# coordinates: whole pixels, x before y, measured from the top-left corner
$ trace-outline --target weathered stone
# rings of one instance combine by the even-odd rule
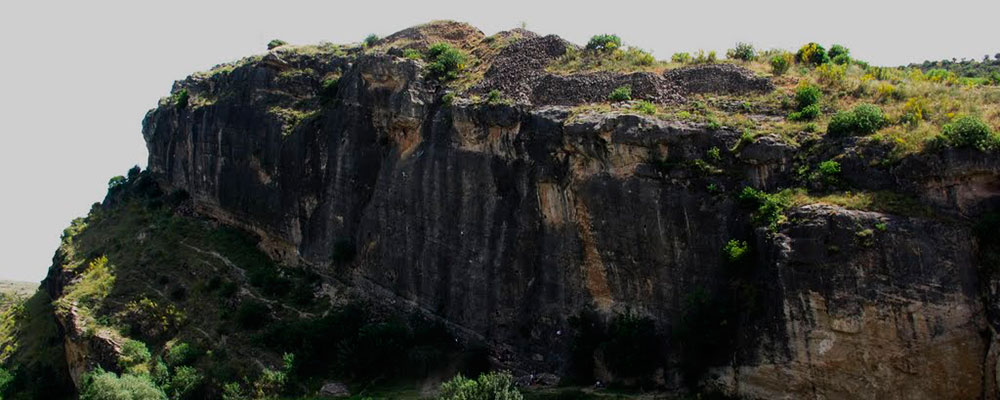
[[[682,93],[766,91],[771,83],[735,66],[696,67],[665,74],[517,75],[533,84],[510,86],[512,93],[529,97],[533,105],[482,105],[461,101],[442,107],[435,83],[423,80],[419,64],[389,55],[284,58],[291,66],[313,70],[317,78],[301,86],[281,87],[277,73],[265,62],[245,63],[227,74],[180,82],[193,96],[208,99],[181,110],[165,102],[145,117],[143,131],[150,154],[149,169],[166,187],[188,191],[198,212],[261,235],[271,256],[319,269],[375,299],[409,307],[446,322],[456,335],[487,343],[496,362],[527,373],[560,375],[566,371],[572,335],[568,318],[590,307],[606,319],[627,310],[652,318],[663,335],[667,367],[655,379],[666,386],[676,385],[677,345],[669,334],[684,314],[687,297],[700,288],[715,293],[731,289],[720,249],[732,238],[743,238],[761,250],[751,283],[761,290],[762,315],[742,326],[736,349],[714,382],[735,395],[770,397],[975,398],[993,395],[996,346],[984,310],[997,307],[995,299],[981,295],[975,244],[967,221],[912,218],[814,206],[794,210],[777,234],[751,228],[749,213],[730,195],[746,185],[775,190],[794,180],[796,156],[811,164],[820,160],[773,136],[739,148],[739,131],[615,112],[571,115],[566,107],[541,106],[603,100],[615,85],[632,84],[635,97],[670,102]],[[919,168],[879,169],[874,189],[898,186],[939,206],[972,213],[996,203],[998,175],[994,160],[975,161],[974,176],[943,166],[963,163],[922,158],[902,162]],[[272,107],[293,107],[312,103],[312,116],[290,127],[272,113]],[[340,75],[336,98],[319,105],[320,76]],[[337,243],[353,243],[358,257],[345,265],[334,264]],[[537,38],[524,41],[549,57],[556,56],[555,39]],[[720,151],[713,168],[704,168],[708,151]],[[710,185],[727,189],[727,196],[709,192]],[[859,161],[848,164],[863,174],[867,167]]]
[[[338,398],[350,397],[351,394],[347,386],[342,383],[338,382],[325,382],[319,391],[318,395],[327,397]]]

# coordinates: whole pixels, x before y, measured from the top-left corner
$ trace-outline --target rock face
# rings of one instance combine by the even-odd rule
[[[728,290],[722,248],[732,238],[747,240],[755,247],[759,269],[748,279],[763,292],[756,302],[763,311],[739,331],[739,348],[728,364],[714,368],[712,380],[726,391],[751,397],[822,398],[995,398],[996,344],[987,311],[997,306],[994,298],[982,294],[975,240],[962,213],[994,204],[1000,179],[995,160],[982,160],[973,177],[949,169],[954,160],[912,162],[939,162],[941,174],[925,177],[903,168],[885,172],[887,181],[952,209],[955,218],[919,218],[853,211],[827,205],[796,208],[777,232],[752,228],[749,214],[733,197],[706,188],[735,193],[745,185],[773,190],[791,179],[796,147],[766,137],[738,151],[739,131],[614,112],[578,114],[568,106],[594,100],[591,94],[563,95],[577,86],[606,90],[625,80],[648,86],[653,100],[682,101],[683,93],[769,91],[770,83],[729,66],[675,71],[664,75],[552,76],[526,72],[519,98],[532,103],[488,105],[461,100],[443,105],[439,86],[423,78],[420,63],[391,55],[282,53],[283,46],[266,57],[211,76],[194,76],[174,86],[191,92],[191,106],[181,108],[166,100],[145,116],[143,131],[149,152],[149,168],[166,187],[188,191],[200,212],[258,233],[273,257],[332,276],[369,295],[438,316],[464,338],[487,343],[496,361],[526,373],[565,373],[571,339],[568,318],[590,308],[606,318],[627,310],[652,318],[664,336],[664,357],[674,366],[677,358],[669,334],[683,317],[688,296],[699,289],[713,293]],[[717,166],[726,173],[706,173],[695,166],[711,148],[724,149]],[[550,56],[555,38],[524,39],[526,48]],[[335,97],[321,102],[323,78],[339,77]],[[659,378],[667,387],[680,385],[677,372],[669,369]],[[294,110],[305,117],[290,118],[278,109]]]

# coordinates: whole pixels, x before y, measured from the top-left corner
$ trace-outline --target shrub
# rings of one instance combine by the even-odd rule
[[[591,37],[586,46],[586,49],[597,51],[610,51],[619,48],[622,44],[621,40],[617,35],[611,34],[599,34]]]
[[[796,89],[795,94],[796,110],[802,110],[809,106],[818,104],[822,96],[822,93],[820,89],[814,85],[804,84],[806,85],[801,85]]]
[[[452,92],[448,92],[442,96],[442,102],[445,106],[449,106],[453,104],[456,97],[456,95]]]
[[[465,69],[466,56],[459,50],[446,43],[438,43],[431,46],[426,53],[425,58],[428,62],[427,69],[431,78],[443,81],[456,79],[461,71]]]
[[[273,370],[269,368],[264,368],[261,373],[253,383],[254,395],[254,399],[276,399],[278,394],[284,389],[294,365],[294,355],[286,352],[283,356],[283,364],[281,370]]]
[[[819,66],[815,69],[818,74],[818,81],[829,86],[838,86],[842,84],[846,76],[846,66],[827,63]]]
[[[14,380],[14,375],[6,369],[0,367],[0,396],[7,391],[7,389]]]
[[[203,380],[203,376],[194,368],[189,366],[180,366],[175,369],[173,375],[165,388],[171,399],[185,399],[200,386]]]
[[[633,378],[640,378],[650,374],[660,365],[659,337],[658,339],[653,321],[647,317],[640,317],[631,313],[626,313],[617,316],[610,326],[608,340],[601,346],[604,362],[608,369],[618,376]]]
[[[875,132],[887,124],[883,112],[879,107],[869,104],[860,104],[850,111],[841,111],[834,115],[829,124],[827,130],[829,134],[836,136],[861,135],[867,135]]]
[[[657,107],[653,103],[648,101],[642,100],[633,105],[633,110],[637,111],[643,114],[654,115],[657,111]]]
[[[127,374],[118,375],[112,372],[108,372],[99,369],[85,375],[82,380],[79,396],[80,400],[167,400],[166,394],[154,384],[148,376]]]
[[[270,50],[287,44],[288,43],[284,41],[279,39],[274,39],[267,43],[267,49]]]
[[[122,345],[118,361],[119,366],[128,371],[132,370],[149,362],[151,358],[150,352],[144,343],[136,340],[128,339]]]
[[[840,163],[833,160],[827,160],[819,163],[819,173],[828,179],[835,179],[840,173]]]
[[[403,50],[403,57],[409,59],[415,60],[419,60],[422,59],[422,55],[418,50],[410,48]]]
[[[723,248],[723,253],[727,261],[731,263],[737,263],[743,259],[748,252],[749,248],[747,242],[734,239],[727,241]]]
[[[120,176],[115,176],[110,179],[108,183],[108,192],[112,192],[116,190],[125,186],[127,182],[126,177],[118,175]]]
[[[189,365],[202,355],[201,350],[189,344],[181,342],[182,343],[177,343],[171,346],[167,352],[166,359],[169,366],[176,366]]]
[[[770,60],[770,64],[772,69],[772,73],[776,76],[780,76],[787,72],[791,64],[792,60],[791,54],[787,53],[777,55],[773,56]]]
[[[914,97],[907,100],[903,107],[900,120],[911,125],[918,125],[924,118],[924,112],[927,108],[927,99],[920,97]]]
[[[379,36],[373,33],[365,37],[363,41],[363,46],[367,48],[373,46],[380,40]]]
[[[706,153],[707,158],[714,161],[720,161],[721,159],[721,152],[719,148],[715,146],[712,146]]]
[[[509,372],[490,372],[480,375],[477,379],[472,380],[459,375],[441,385],[441,392],[437,399],[441,400],[523,400],[522,396],[515,386],[513,378]]]
[[[968,115],[962,116],[943,126],[941,135],[950,146],[957,147],[968,147],[984,151],[996,146],[998,139],[994,134],[990,126],[977,116]]]
[[[500,91],[496,89],[494,89],[487,93],[486,102],[490,104],[498,104],[502,102],[502,95]]]
[[[955,73],[944,69],[931,69],[924,74],[924,79],[932,82],[943,83],[947,83],[949,84],[957,82],[957,77]]]
[[[653,65],[656,61],[654,57],[650,53],[638,48],[633,47],[629,47],[624,53],[624,59],[628,61],[628,63],[632,65],[643,66],[648,66]]]
[[[894,85],[890,83],[886,82],[882,82],[877,86],[876,91],[876,97],[881,101],[885,101],[891,99],[900,99],[903,95],[901,91]]]
[[[745,187],[739,196],[739,200],[755,208],[754,213],[752,217],[754,222],[761,225],[767,225],[772,231],[776,230],[778,225],[782,221],[784,209],[788,206],[789,202],[787,198],[779,194],[771,194],[749,187]]]
[[[811,42],[801,47],[796,54],[796,60],[802,64],[813,65],[818,65],[828,63],[830,58],[825,49],[817,43]]]
[[[222,400],[248,400],[248,396],[244,392],[239,383],[235,382],[228,382],[223,387]]]
[[[189,93],[187,89],[182,89],[174,95],[174,102],[178,110],[182,110],[188,107],[189,101]]]
[[[674,53],[671,58],[672,62],[682,63],[686,63],[690,62],[692,58],[690,54],[691,53],[683,52],[677,52],[679,53]]]
[[[813,120],[818,117],[822,113],[818,104],[812,104],[805,107],[799,111],[793,112],[788,115],[788,119],[794,121],[809,121]]]
[[[835,59],[840,56],[848,56],[849,61],[849,53],[850,53],[849,49],[841,45],[837,44],[833,44],[829,50],[827,54],[831,59]]]
[[[620,86],[615,89],[611,92],[609,96],[609,100],[614,102],[618,102],[631,100],[631,86]]]
[[[849,55],[845,54],[841,54],[837,56],[830,59],[833,64],[840,65],[849,65],[852,61]]]
[[[735,48],[728,50],[726,56],[731,59],[736,59],[744,61],[751,61],[756,60],[757,56],[757,52],[752,44],[740,42],[736,44]]]

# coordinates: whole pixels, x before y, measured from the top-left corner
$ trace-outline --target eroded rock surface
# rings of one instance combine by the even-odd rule
[[[486,105],[462,100],[442,105],[440,87],[424,79],[418,62],[388,55],[345,55],[285,56],[283,67],[266,58],[211,77],[179,82],[196,100],[186,109],[165,101],[145,117],[143,133],[149,150],[149,169],[168,187],[188,191],[200,212],[262,235],[273,257],[334,276],[372,297],[417,309],[440,318],[465,339],[487,342],[495,361],[525,373],[565,373],[571,339],[568,318],[591,307],[606,318],[627,310],[653,318],[660,332],[672,333],[692,291],[729,291],[721,248],[732,238],[743,238],[758,247],[759,269],[746,279],[763,290],[755,304],[764,310],[739,333],[739,349],[711,380],[727,391],[754,398],[995,398],[995,342],[984,310],[997,307],[994,298],[982,295],[975,241],[966,220],[895,216],[811,205],[792,212],[777,233],[753,228],[749,213],[731,196],[745,185],[772,190],[792,180],[797,147],[770,136],[739,147],[739,131],[615,112],[577,114],[566,106],[602,100],[616,85],[631,84],[635,97],[658,101],[682,101],[684,93],[768,91],[771,83],[732,66],[697,67],[663,74],[599,74],[560,76],[544,73],[540,61],[558,56],[564,44],[556,37],[533,37],[517,42],[526,53],[500,54],[527,66],[514,72],[499,62],[473,92],[501,88],[519,103]],[[966,215],[996,202],[997,163],[983,160],[983,168],[937,168],[933,176],[902,168],[880,170],[890,183]],[[322,77],[337,75],[340,79],[334,99],[320,103]],[[698,166],[712,148],[722,151],[714,172]],[[358,254],[350,263],[336,263],[337,251],[348,243]],[[665,334],[664,357],[675,366],[678,346]],[[667,387],[679,387],[678,373],[667,368],[658,379]],[[307,116],[291,121],[274,108],[306,109]],[[311,69],[289,86],[287,67]],[[410,31],[404,38],[418,42],[425,37]]]

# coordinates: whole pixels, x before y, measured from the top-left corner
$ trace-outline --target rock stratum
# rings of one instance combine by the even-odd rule
[[[682,390],[694,376],[698,385],[745,398],[997,398],[997,282],[977,223],[1000,203],[1000,158],[973,150],[947,149],[910,155],[893,164],[870,161],[882,149],[854,138],[802,136],[797,143],[772,134],[747,141],[738,128],[645,115],[620,106],[593,108],[618,86],[630,85],[633,97],[662,105],[688,104],[706,96],[765,95],[777,89],[770,79],[733,64],[693,66],[659,72],[551,72],[545,67],[574,46],[559,38],[517,30],[495,36],[520,38],[501,47],[484,45],[484,34],[458,23],[433,23],[388,36],[369,47],[285,47],[176,82],[172,92],[190,95],[184,107],[167,97],[144,117],[143,132],[149,153],[147,172],[164,191],[189,194],[184,212],[253,233],[264,253],[281,265],[318,274],[325,287],[442,322],[462,343],[482,343],[492,363],[522,376],[569,376],[584,314],[603,325],[624,314],[650,319],[656,328],[658,365],[646,378],[664,390]],[[762,222],[761,211],[739,196],[745,186],[768,192],[803,186],[801,168],[834,156],[840,160],[845,191],[908,199],[910,206],[861,209],[818,200],[789,203],[776,223]],[[442,40],[477,57],[475,81],[449,85],[428,78],[423,61],[402,56],[406,49],[422,49]],[[116,352],[116,339],[80,339],[66,334],[70,369],[110,363],[90,353]],[[615,373],[599,350],[594,353],[593,378],[607,382],[635,382]],[[75,275],[65,272],[51,274],[47,284],[54,299]],[[749,251],[738,263],[722,250],[730,241],[745,242]],[[505,101],[479,100],[496,88]],[[752,118],[775,118],[764,109]]]

